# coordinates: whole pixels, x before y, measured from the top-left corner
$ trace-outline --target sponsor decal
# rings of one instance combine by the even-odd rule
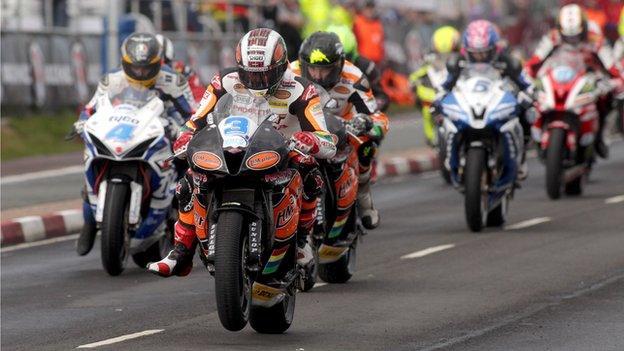
[[[137,119],[133,118],[129,116],[113,116],[109,117],[109,122],[128,123],[130,123],[138,125],[140,121]]]
[[[249,157],[246,162],[246,166],[250,169],[255,170],[262,170],[267,169],[277,164],[281,159],[280,155],[274,151],[264,151],[255,154]]]
[[[246,90],[246,88],[243,84],[239,83],[235,83],[237,84],[234,84],[233,88],[238,92],[242,92]]]
[[[110,141],[127,142],[133,138],[133,132],[137,126],[135,125],[125,123],[121,123],[113,128],[105,135],[105,140]],[[119,154],[121,151],[116,149]]]
[[[288,106],[288,103],[284,101],[279,101],[273,100],[269,102],[269,104],[270,106],[276,108],[284,108]]]
[[[334,91],[340,94],[349,94],[350,90],[346,87],[342,85],[338,85],[332,89],[334,90]]]
[[[249,33],[248,46],[262,46],[266,45],[269,35],[271,32],[271,30],[266,28],[258,28],[260,29],[255,29],[253,30]]]
[[[252,299],[254,304],[263,305],[269,307],[278,301],[277,300],[284,293],[280,290],[257,282],[254,282],[252,290]]]
[[[201,151],[193,154],[192,161],[196,166],[205,170],[216,170],[222,167],[222,161],[219,156],[213,153],[205,151]]]
[[[319,263],[327,263],[334,262],[347,252],[348,247],[339,247],[329,246],[321,243],[319,250]]]
[[[330,63],[330,61],[327,57],[321,50],[317,48],[318,49],[313,50],[310,56],[310,63],[314,64],[319,63]]]
[[[263,55],[249,55],[248,58],[249,61],[257,61],[264,62],[265,58],[265,56]]]
[[[296,86],[296,82],[293,80],[291,80],[283,79],[280,85],[281,87],[290,88],[291,88]]]
[[[297,199],[292,193],[289,197],[289,203],[284,209],[280,211],[276,217],[276,226],[279,228],[286,226],[294,216],[297,203]]]
[[[286,99],[290,97],[291,95],[291,93],[285,90],[278,90],[272,95],[276,98],[281,99]]]
[[[347,213],[347,214],[342,217],[344,218],[338,218],[334,223],[328,235],[328,238],[334,238],[340,235],[345,224],[348,218],[349,213]]]

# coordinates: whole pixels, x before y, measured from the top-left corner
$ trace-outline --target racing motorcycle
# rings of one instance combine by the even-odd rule
[[[357,202],[359,167],[357,151],[359,146],[365,142],[359,136],[371,129],[373,124],[369,117],[364,115],[357,115],[348,122],[330,113],[325,113],[328,131],[338,137],[337,152],[333,158],[321,161],[320,166],[324,181],[325,187],[318,204],[317,221],[313,236],[313,242],[317,252],[318,266],[318,276],[327,283],[344,283],[351,278],[355,270],[358,238],[365,233],[358,214]],[[307,287],[311,288],[312,282]]]
[[[466,64],[453,90],[440,100],[440,110],[444,117],[443,121],[449,152],[447,163],[453,183],[465,196],[464,203],[466,220],[469,227],[474,233],[480,231],[484,225],[493,226],[504,225],[509,203],[513,196],[523,145],[522,129],[516,113],[518,102],[514,94],[514,89],[510,82],[502,77],[496,68],[487,64]]]
[[[297,248],[296,235],[302,200],[302,177],[298,171],[288,167],[290,152],[297,152],[273,126],[275,116],[266,100],[245,90],[240,90],[220,97],[214,112],[207,116],[208,125],[194,136],[186,151],[186,157],[195,175],[196,192],[194,203],[196,231],[200,241],[200,256],[215,279],[215,294],[219,319],[225,328],[232,331],[242,330],[248,322],[256,331],[262,333],[281,333],[289,328],[293,320],[296,296],[301,273],[296,266]]]
[[[598,126],[598,114],[596,103],[601,91],[597,86],[597,76],[587,70],[582,54],[570,47],[564,46],[557,50],[545,63],[538,73],[538,109],[539,115],[532,127],[533,138],[540,145],[540,155],[546,166],[546,192],[551,199],[559,199],[563,187],[566,194],[573,195],[581,194],[585,175],[589,173],[595,158],[593,145]]]
[[[101,233],[101,259],[106,272],[113,276],[119,275],[125,268],[128,256],[132,256],[135,263],[143,269],[148,262],[162,259],[171,248],[174,211],[171,207],[176,181],[176,169],[167,159],[171,154],[168,122],[163,118],[164,104],[154,92],[143,87],[124,82],[110,87],[108,93],[99,97],[96,104],[97,110],[86,122],[81,136],[85,144],[85,168],[87,185],[95,195],[88,197],[98,227]]]
[[[437,93],[443,90],[441,87],[447,76],[447,71],[443,60],[437,59],[433,55],[426,59],[431,64],[426,64],[415,72],[410,76],[412,83],[415,87],[416,95],[421,106],[421,113],[423,117],[423,128],[428,144],[435,148],[438,155],[439,164],[443,165],[446,157],[446,141],[444,137],[443,123],[439,120],[439,116],[435,115],[435,109],[431,108],[433,103],[436,99]],[[451,184],[450,173],[445,167],[441,166],[439,169],[441,177],[447,184]]]

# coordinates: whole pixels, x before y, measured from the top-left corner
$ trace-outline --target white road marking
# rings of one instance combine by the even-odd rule
[[[0,184],[4,185],[9,184],[20,183],[29,181],[34,180],[56,177],[64,176],[74,174],[79,174],[84,172],[84,165],[78,165],[62,168],[42,171],[27,173],[16,175],[8,176],[0,178]]]
[[[622,202],[624,202],[624,195],[618,195],[620,196],[616,196],[609,198],[608,197],[605,201],[605,204],[614,204]]]
[[[422,250],[411,253],[400,257],[400,259],[411,259],[418,258],[444,250],[450,249],[456,246],[455,244],[444,244],[446,245],[441,245],[432,247]]]
[[[45,245],[72,240],[77,239],[80,234],[75,234],[71,235],[65,236],[55,238],[47,239],[35,242],[19,244],[0,249],[0,253],[2,253],[34,247]]]
[[[124,335],[117,337],[93,343],[78,346],[77,348],[93,348],[112,344],[149,335],[156,334],[164,331],[164,329],[157,329],[153,330],[148,330],[136,333]]]
[[[521,229],[529,227],[543,223],[548,222],[552,220],[550,217],[537,217],[539,218],[535,218],[527,220],[511,225],[505,227],[505,230],[514,230]]]
[[[327,285],[327,283],[319,282],[320,283],[315,283],[314,288],[322,287],[323,286]]]

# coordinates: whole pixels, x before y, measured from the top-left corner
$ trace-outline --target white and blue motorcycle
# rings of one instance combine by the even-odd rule
[[[177,173],[175,167],[168,159],[172,154],[170,140],[167,135],[171,133],[170,127],[165,115],[163,103],[153,91],[126,82],[109,88],[109,92],[98,97],[96,111],[86,122],[81,136],[85,144],[85,172],[87,196],[97,227],[101,233],[101,257],[104,268],[110,275],[117,276],[124,270],[129,255],[139,267],[145,267],[148,262],[161,260],[171,248],[173,210],[171,206],[174,195]]]
[[[465,214],[468,225],[473,232],[478,232],[485,226],[500,226],[504,224],[509,202],[513,196],[517,173],[523,151],[523,133],[517,114],[517,102],[511,82],[503,78],[497,69],[487,64],[467,64],[452,91],[443,98],[440,103],[447,143],[447,158],[444,165],[449,170],[453,184],[465,194]]]

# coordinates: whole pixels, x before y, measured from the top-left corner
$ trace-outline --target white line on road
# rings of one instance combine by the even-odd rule
[[[444,244],[446,245],[441,245],[414,252],[400,257],[400,259],[408,259],[419,258],[424,256],[455,247],[455,244]]]
[[[514,230],[521,229],[533,226],[539,224],[551,221],[552,219],[549,217],[537,217],[539,218],[535,218],[527,220],[508,226],[505,227],[505,230]]]
[[[78,346],[77,348],[93,348],[101,346],[108,345],[121,342],[127,340],[138,338],[144,336],[150,335],[162,332],[165,330],[163,329],[156,329],[154,330],[148,330],[136,333],[124,335],[117,337],[93,343]]]
[[[78,174],[84,172],[84,165],[77,165],[63,168],[27,173],[16,175],[8,176],[0,178],[0,184],[4,185],[9,184],[20,183],[35,180],[63,176],[73,174]]]
[[[314,288],[322,287],[323,286],[327,285],[327,283],[319,282],[320,283],[315,283]]]
[[[55,238],[47,239],[39,241],[28,243],[24,243],[15,245],[0,249],[0,253],[3,253],[23,249],[40,246],[45,245],[72,240],[77,239],[80,234],[74,234],[72,235],[64,236]]]
[[[622,202],[624,202],[624,195],[618,195],[620,196],[616,196],[609,198],[608,197],[605,201],[605,204],[614,204]]]

